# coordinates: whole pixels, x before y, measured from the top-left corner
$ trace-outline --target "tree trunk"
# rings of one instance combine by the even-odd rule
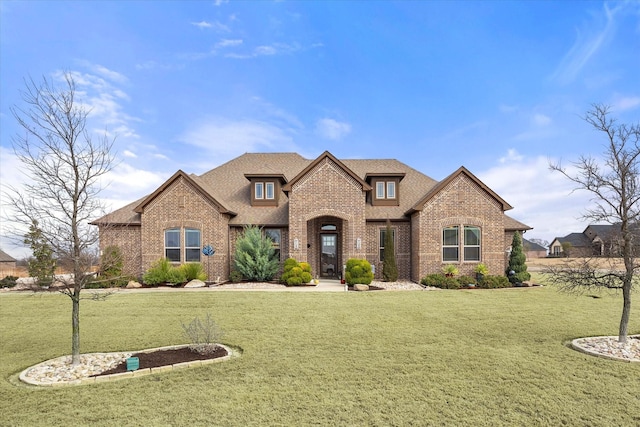
[[[631,307],[631,280],[627,278],[622,288],[623,292],[623,307],[622,314],[620,322],[619,331],[618,342],[623,343],[627,343],[628,325],[630,317]]]
[[[79,314],[80,292],[75,289],[71,297],[72,301],[72,365],[77,366],[80,362],[80,327]]]

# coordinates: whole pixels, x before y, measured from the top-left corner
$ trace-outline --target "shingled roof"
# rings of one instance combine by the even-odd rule
[[[0,249],[0,262],[16,262],[16,259],[12,257],[8,254]]]
[[[378,206],[366,205],[365,215],[368,220],[384,220],[389,217],[402,218],[444,183],[435,180],[395,159],[353,159],[337,160],[327,151],[317,159],[306,159],[296,153],[246,153],[223,164],[201,175],[183,175],[193,182],[225,211],[231,214],[230,224],[242,225],[246,224],[277,225],[288,225],[289,199],[285,196],[281,197],[279,205],[275,207],[257,209],[251,206],[251,187],[246,175],[278,177],[286,186],[321,158],[327,157],[338,162],[346,171],[363,184],[365,190],[371,189],[366,182],[368,176],[384,176],[395,175],[403,177],[399,206]],[[165,186],[161,186],[154,193],[109,214],[93,222],[95,224],[140,224],[140,211],[145,202]],[[466,173],[486,189],[506,209],[512,208],[508,204],[465,169],[461,168],[447,179],[462,173]],[[509,230],[527,230],[531,228],[507,216],[505,228]],[[168,182],[183,173],[179,171]]]

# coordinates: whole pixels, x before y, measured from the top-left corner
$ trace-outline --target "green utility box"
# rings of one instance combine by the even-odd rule
[[[138,370],[139,368],[139,358],[137,357],[131,357],[126,359],[127,367],[127,371],[131,371]]]

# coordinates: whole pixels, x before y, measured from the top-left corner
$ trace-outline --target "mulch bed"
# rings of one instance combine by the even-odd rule
[[[142,352],[131,355],[139,358],[139,369],[153,368],[198,360],[205,360],[223,357],[229,355],[225,348],[218,346],[214,352],[210,354],[201,354],[193,351],[187,347],[159,350],[146,353]],[[114,374],[127,372],[127,363],[125,361],[114,368],[94,376]]]

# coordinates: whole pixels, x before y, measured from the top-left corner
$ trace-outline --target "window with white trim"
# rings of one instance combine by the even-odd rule
[[[173,228],[165,230],[165,258],[171,262],[181,262],[180,251],[180,228]]]
[[[201,246],[201,233],[199,229],[186,228],[185,231],[185,262],[200,262]]]
[[[464,261],[480,261],[481,247],[481,232],[479,227],[471,226],[464,226],[464,247],[463,251],[464,255]]]
[[[396,195],[396,185],[395,181],[387,181],[386,186],[386,198],[389,199],[395,199]]]
[[[271,200],[273,200],[275,197],[275,187],[273,182],[266,182],[265,185],[266,191],[265,198]]]
[[[256,182],[255,185],[255,199],[264,199],[264,183],[262,182]]]
[[[444,262],[457,262],[459,259],[459,226],[451,226],[443,228],[442,249],[442,257]]]
[[[165,243],[165,257],[171,262],[178,263],[183,262],[200,262],[201,258],[201,232],[199,229],[189,228],[184,228],[184,240],[181,228],[171,228],[164,231]]]

